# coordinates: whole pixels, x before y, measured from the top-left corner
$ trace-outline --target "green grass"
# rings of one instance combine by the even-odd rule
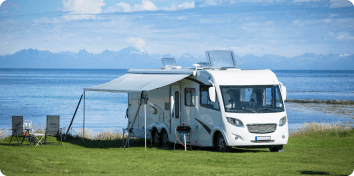
[[[130,147],[125,152],[121,145],[121,140],[84,140],[75,138],[64,142],[62,146],[56,146],[48,145],[33,147],[24,146],[18,147],[17,142],[13,142],[9,145],[9,136],[0,142],[0,169],[3,174],[8,176],[15,175],[60,175],[64,174],[77,175],[95,175],[99,174],[112,175],[350,175],[354,169],[354,130],[352,129],[339,134],[328,132],[316,132],[299,136],[293,136],[289,138],[288,144],[284,146],[284,152],[269,152],[269,149],[248,149],[232,148],[231,152],[227,153],[219,153],[209,148],[201,148],[193,147],[194,150],[185,152],[181,146],[176,150],[167,150],[160,148],[149,147],[145,153],[144,148],[144,141],[140,140],[131,140]],[[56,141],[56,138],[52,137],[49,141]]]

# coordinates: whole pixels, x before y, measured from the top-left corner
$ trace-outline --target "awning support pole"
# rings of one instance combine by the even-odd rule
[[[85,129],[85,90],[83,94],[84,94],[84,100],[83,113],[83,141],[84,143]]]
[[[144,127],[145,133],[145,152],[146,150],[146,104],[144,104],[144,113],[145,123]]]
[[[82,94],[79,101],[73,116],[69,126],[65,135],[64,139],[66,139],[66,137],[71,127],[76,114],[78,109],[83,96],[83,94]]]
[[[125,148],[132,132],[133,128],[134,125],[138,114],[141,106],[142,104],[146,105],[148,100],[148,95],[146,91],[142,91],[139,105],[134,119],[133,122],[129,128],[128,133],[127,139],[124,145],[124,150],[126,150]],[[146,109],[145,111],[145,117],[146,115]],[[146,129],[146,124],[144,128]],[[145,146],[146,144],[146,139],[145,141]],[[146,136],[146,131],[145,134]],[[145,121],[146,123],[146,120]]]

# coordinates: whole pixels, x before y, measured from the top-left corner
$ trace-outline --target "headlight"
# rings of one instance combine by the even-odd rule
[[[227,121],[231,124],[238,127],[243,127],[244,126],[241,120],[239,120],[235,118],[227,117]]]
[[[284,117],[280,119],[279,124],[280,127],[285,125],[286,123],[286,116],[284,116]]]

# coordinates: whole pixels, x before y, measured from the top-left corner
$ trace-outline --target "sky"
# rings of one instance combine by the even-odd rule
[[[273,54],[289,57],[298,56],[306,53],[323,54],[354,54],[354,10],[353,3],[347,0],[194,0],[142,0],[11,0],[0,0],[0,55],[12,54],[21,50],[30,48],[55,52],[69,51],[74,52],[84,49],[92,53],[100,53],[105,50],[118,51],[127,47],[132,46],[152,54],[170,54],[177,57],[187,53],[202,56],[206,50],[232,50],[236,55],[241,56],[252,54],[258,56]]]

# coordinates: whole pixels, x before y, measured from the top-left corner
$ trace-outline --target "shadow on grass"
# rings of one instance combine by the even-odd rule
[[[69,136],[64,140],[63,138],[63,144],[67,143],[87,148],[100,148],[104,149],[111,148],[123,148],[123,140],[117,139],[119,140],[94,140],[86,139],[84,140],[81,138]],[[250,148],[231,148],[229,153],[250,153],[269,152],[269,150]],[[129,147],[128,146],[125,148],[137,147],[145,147],[145,139],[135,139],[133,138],[129,140]],[[167,147],[158,146],[151,146],[150,140],[147,140],[147,147],[149,148],[154,147],[163,150],[174,150],[174,143],[170,143]],[[214,147],[204,147],[192,146],[192,151],[202,151],[217,152]],[[13,141],[9,144],[11,138],[7,137],[0,142],[0,145],[9,146],[18,146],[17,141],[15,142]],[[48,143],[55,144],[59,142],[61,137],[48,136]],[[184,150],[184,147],[180,144],[176,143],[175,150]],[[29,140],[25,140],[22,144],[29,144]],[[45,139],[43,138],[41,142],[45,145]],[[187,149],[189,152],[191,149],[189,145],[188,144]],[[36,141],[31,144],[34,145],[38,142]]]
[[[308,175],[329,175],[329,172],[314,171],[301,171],[300,175],[301,174]]]
[[[87,139],[83,142],[82,138],[70,138],[65,141],[65,142],[84,147],[89,148],[123,148],[123,141],[121,140],[91,140]],[[233,148],[228,152],[233,153],[254,153],[265,152],[269,152],[269,150],[260,149],[248,148]],[[130,139],[129,143],[129,147],[144,147],[145,145],[145,140],[143,139]],[[174,143],[170,143],[169,145],[165,147],[161,146],[155,147],[157,146],[151,146],[150,140],[147,140],[147,147],[150,148],[152,147],[157,148],[163,150],[174,150]],[[206,151],[217,152],[214,147],[204,147],[192,146],[192,151],[197,150]],[[184,150],[183,146],[179,144],[175,145],[175,150]],[[187,150],[191,150],[189,145],[188,144],[187,149]]]
[[[305,175],[333,175],[328,173],[330,172],[316,171],[300,171],[300,174]],[[345,175],[338,175],[341,176],[347,176]]]
[[[65,140],[64,141],[64,142],[74,144],[72,145],[76,145],[88,148],[123,148],[123,140],[118,139],[116,140],[95,140],[85,139],[84,142],[82,138],[74,138],[70,137]],[[145,144],[144,140],[138,139],[130,139],[129,142],[129,146],[132,147],[140,147],[145,145]]]
[[[9,136],[0,141],[0,145],[7,146],[19,146],[17,140],[17,138],[15,137],[11,139],[11,136]],[[51,145],[55,145],[59,144],[60,140],[60,135],[59,137],[49,136],[48,135],[47,140],[48,144]],[[23,139],[23,137],[19,137],[19,141],[20,145],[22,141],[23,140],[23,144],[21,146],[31,145],[29,140],[27,136],[24,140]],[[31,137],[32,142],[32,146],[34,146],[38,143],[38,139]],[[44,146],[46,143],[45,137],[44,136],[41,140],[41,142]],[[41,145],[40,143],[37,145]],[[11,143],[10,144],[10,139],[11,141]],[[65,142],[64,139],[63,142]]]
[[[231,148],[229,152],[226,153],[252,153],[267,152],[271,152],[268,150],[263,149],[249,148],[233,148],[235,147]],[[192,146],[192,151],[202,151],[217,152],[216,148],[212,147],[206,147]],[[169,147],[158,147],[158,148],[166,150],[174,150],[174,143],[171,143],[167,146]],[[177,143],[175,147],[175,150],[185,150],[184,146],[181,146],[183,145]],[[187,151],[191,151],[190,145],[187,145]]]

